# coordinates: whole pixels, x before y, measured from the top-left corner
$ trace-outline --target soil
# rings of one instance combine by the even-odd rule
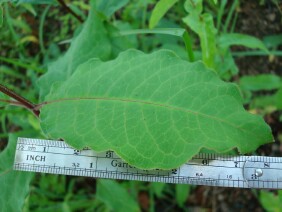
[[[238,8],[238,18],[235,29],[235,33],[241,33],[251,35],[256,37],[262,40],[266,36],[281,34],[282,32],[282,5],[281,1],[278,5],[273,4],[271,0],[266,0],[264,5],[260,5],[258,1],[246,1],[241,1],[240,8]],[[240,71],[239,75],[252,75],[266,73],[274,73],[278,75],[282,76],[282,62],[281,57],[251,56],[253,57],[242,57],[236,59],[236,63]],[[282,50],[281,44],[277,49]]]

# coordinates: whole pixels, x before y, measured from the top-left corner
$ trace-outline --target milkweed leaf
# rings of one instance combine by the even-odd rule
[[[52,91],[46,98],[47,102],[42,106],[40,116],[42,129],[47,136],[55,139],[61,138],[74,147],[78,148],[89,147],[97,151],[113,150],[128,163],[139,168],[148,169],[159,168],[164,169],[175,168],[190,159],[204,147],[219,152],[227,151],[235,147],[242,153],[253,151],[262,144],[272,141],[271,130],[261,117],[249,113],[244,110],[240,93],[236,85],[222,81],[214,72],[204,66],[202,62],[190,63],[181,59],[172,52],[164,50],[158,51],[151,54],[145,54],[136,50],[129,50],[122,53],[115,60],[104,62],[97,59],[90,60],[77,68],[75,72],[68,80],[53,87]]]

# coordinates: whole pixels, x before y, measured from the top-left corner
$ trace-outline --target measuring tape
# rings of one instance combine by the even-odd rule
[[[282,159],[278,157],[250,156],[228,156],[216,154],[199,154],[195,156],[188,162],[183,165],[179,168],[170,170],[141,170],[134,167],[123,161],[112,151],[98,153],[89,149],[78,150],[74,149],[62,141],[58,141],[26,138],[18,138],[15,157],[14,170],[69,175],[102,178],[156,182],[183,184],[187,184],[228,187],[245,188],[255,188],[282,189]]]

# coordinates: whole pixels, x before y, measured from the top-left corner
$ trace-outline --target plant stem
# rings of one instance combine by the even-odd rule
[[[231,21],[231,17],[232,18],[236,8],[239,4],[240,3],[239,0],[235,0],[232,4],[231,8],[229,10],[228,15],[226,19],[226,21],[223,28],[223,32],[226,33],[227,33],[227,31]]]
[[[183,35],[182,36],[183,40],[185,44],[186,50],[188,57],[188,58],[190,62],[194,62],[195,60],[195,59],[192,47],[192,41],[190,36],[187,31],[184,31]]]
[[[44,32],[44,23],[48,12],[51,6],[50,5],[46,7],[42,14],[40,18],[39,29],[39,42],[41,51],[43,55],[46,53],[46,50],[44,46],[44,38],[43,40]]]
[[[34,65],[28,64],[22,62],[18,59],[7,58],[0,56],[0,61],[2,61],[13,65],[27,69],[32,69],[32,70],[37,72],[40,73],[44,73],[44,70],[36,67]]]
[[[22,106],[30,110],[38,117],[39,117],[40,112],[37,108],[37,105],[34,104],[29,101],[23,97],[13,91],[9,89],[5,86],[1,84],[0,85],[0,92],[1,92],[7,95],[16,100],[17,100],[17,102],[11,101],[6,101],[6,102],[21,106]]]
[[[11,100],[4,99],[0,99],[0,102],[4,102],[12,105],[22,106],[22,104],[20,102]]]
[[[62,0],[57,0],[66,11],[72,15],[79,21],[82,23],[83,23],[83,19],[78,15],[69,7],[68,7],[64,1]]]

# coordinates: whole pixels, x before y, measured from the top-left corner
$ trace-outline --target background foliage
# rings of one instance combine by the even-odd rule
[[[65,80],[82,61],[92,57],[98,57],[103,60],[114,58],[122,51],[129,48],[137,48],[148,53],[163,48],[173,50],[182,58],[189,61],[203,60],[210,68],[214,68],[223,80],[238,83],[244,98],[245,107],[251,112],[263,116],[271,126],[276,143],[259,148],[256,153],[281,156],[280,143],[282,139],[281,126],[282,91],[281,72],[282,41],[281,28],[281,3],[275,0],[252,3],[241,0],[229,2],[225,0],[217,1],[182,1],[168,0],[156,1],[152,0],[94,1],[99,12],[93,15],[94,23],[86,22],[84,27],[90,29],[83,35],[82,24],[77,18],[62,8],[58,1],[50,0],[38,1],[30,0],[6,1],[1,0],[0,7],[1,42],[0,47],[0,81],[33,102],[39,102],[44,95],[42,87],[49,87],[51,82]],[[250,192],[217,188],[193,187],[186,185],[168,185],[159,183],[121,182],[76,177],[44,175],[23,173],[18,174],[11,170],[16,137],[23,134],[33,137],[43,138],[37,118],[30,112],[20,108],[0,103],[0,117],[1,121],[0,134],[0,174],[0,187],[2,192],[0,200],[0,208],[7,211],[17,211],[21,208],[26,211],[49,211],[54,210],[72,211],[81,210],[85,211],[126,210],[184,210],[193,207],[237,209],[241,207],[247,207],[251,210],[264,207],[271,212],[280,207],[281,194],[256,191]],[[66,1],[67,5],[85,21],[91,5],[85,1]],[[73,50],[80,45],[89,46],[78,53]],[[62,70],[63,74],[57,75],[57,69]],[[232,198],[230,191],[238,196]],[[219,198],[219,192],[226,194]],[[86,36],[81,41],[78,36]],[[125,201],[117,201],[116,196]],[[268,22],[266,27],[264,22],[266,18]],[[0,99],[7,98],[0,94]],[[240,196],[245,197],[245,201],[241,200]],[[245,15],[251,13],[250,19]],[[203,20],[198,19],[200,14]],[[198,8],[192,10],[191,6]],[[211,203],[216,202],[216,207]],[[257,23],[252,22],[257,19]]]

